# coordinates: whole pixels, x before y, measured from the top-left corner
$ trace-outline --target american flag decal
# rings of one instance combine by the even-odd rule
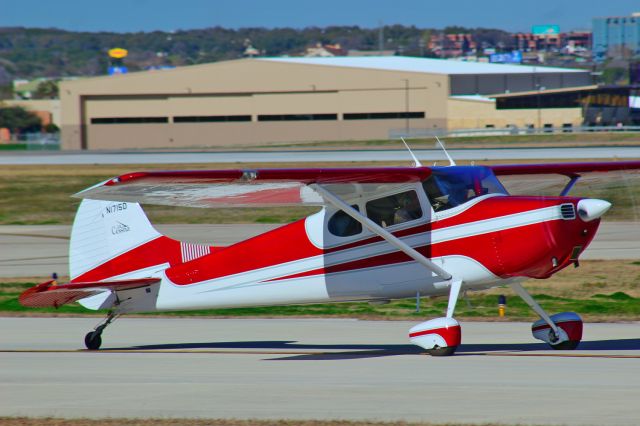
[[[181,242],[181,248],[182,262],[184,263],[201,257],[206,255],[210,253],[210,246],[189,243]]]

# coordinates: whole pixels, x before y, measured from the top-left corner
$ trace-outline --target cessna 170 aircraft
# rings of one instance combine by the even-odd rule
[[[577,261],[596,233],[601,217],[612,205],[604,200],[567,196],[576,182],[585,177],[640,169],[640,162],[580,163],[478,166],[421,166],[418,161],[415,167],[162,171],[129,173],[106,181],[75,194],[82,199],[70,235],[70,283],[45,282],[22,293],[20,303],[30,307],[58,306],[77,301],[88,309],[109,309],[107,319],[84,337],[87,349],[98,350],[104,329],[119,315],[140,312],[334,302],[363,300],[376,301],[423,296],[449,295],[446,316],[420,323],[409,330],[409,340],[433,355],[452,355],[461,342],[461,327],[453,317],[459,293],[508,285],[542,318],[532,325],[533,336],[557,349],[575,349],[582,338],[583,321],[576,313],[547,314],[520,284],[527,278],[545,279]],[[138,203],[202,207],[239,207],[310,205],[323,207],[316,214],[228,247],[180,242],[157,233]],[[556,175],[568,181],[558,196],[510,195],[500,179],[527,176],[533,187],[541,175]]]

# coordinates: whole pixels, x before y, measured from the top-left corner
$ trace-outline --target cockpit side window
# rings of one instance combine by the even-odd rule
[[[362,227],[361,223],[357,221],[343,211],[341,210],[332,215],[328,222],[328,229],[331,234],[341,237],[344,237],[356,235],[362,232]],[[359,207],[355,205],[350,206],[359,212]]]
[[[487,194],[498,193],[507,195],[507,192],[489,168],[476,166],[469,167],[463,166],[461,167],[433,170],[432,174],[428,179],[423,182],[423,187],[435,212],[446,210],[460,205],[474,198]]]
[[[368,218],[383,227],[387,227],[417,219],[422,217],[422,211],[416,191],[412,190],[392,195],[370,201],[366,203],[366,211]]]

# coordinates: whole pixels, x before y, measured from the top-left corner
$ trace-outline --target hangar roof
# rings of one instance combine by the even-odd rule
[[[494,103],[495,99],[494,98],[482,95],[453,95],[455,96],[450,96],[449,99],[456,100],[463,100],[481,102],[490,102]]]
[[[517,97],[542,94],[541,95],[561,93],[575,92],[586,91],[593,91],[599,89],[606,89],[606,86],[592,85],[582,86],[569,87],[553,89],[549,89],[537,91],[536,90],[532,91],[509,93],[490,95],[491,98],[502,98]],[[615,86],[610,88],[621,89],[625,86]]]
[[[394,56],[387,56],[383,57],[331,57],[309,58],[302,57],[288,58],[260,58],[256,60],[316,65],[371,69],[438,74],[506,74],[539,73],[563,73],[586,72],[586,70],[566,68],[501,64],[459,61],[425,58]]]

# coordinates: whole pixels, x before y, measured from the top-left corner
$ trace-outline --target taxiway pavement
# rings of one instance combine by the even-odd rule
[[[68,274],[68,250],[70,227],[59,225],[40,225],[36,226],[18,225],[0,226],[0,277],[47,277],[56,271],[61,277]],[[593,243],[582,256],[581,259],[623,259],[636,260],[640,259],[640,227],[634,222],[603,222]],[[243,224],[241,225],[157,225],[159,232],[182,241],[218,245],[228,245],[267,231],[281,225],[263,224]]]
[[[96,352],[81,350],[83,335],[96,324],[98,318],[4,318],[0,318],[0,416],[123,417],[167,417],[410,420],[414,421],[586,425],[636,425],[640,416],[640,385],[640,353],[639,324],[585,324],[585,339],[577,351],[552,351],[531,337],[529,323],[462,323],[464,343],[453,358],[432,358],[406,342],[410,322],[381,322],[340,319],[176,319],[122,318],[109,327],[103,335],[103,350]]]

